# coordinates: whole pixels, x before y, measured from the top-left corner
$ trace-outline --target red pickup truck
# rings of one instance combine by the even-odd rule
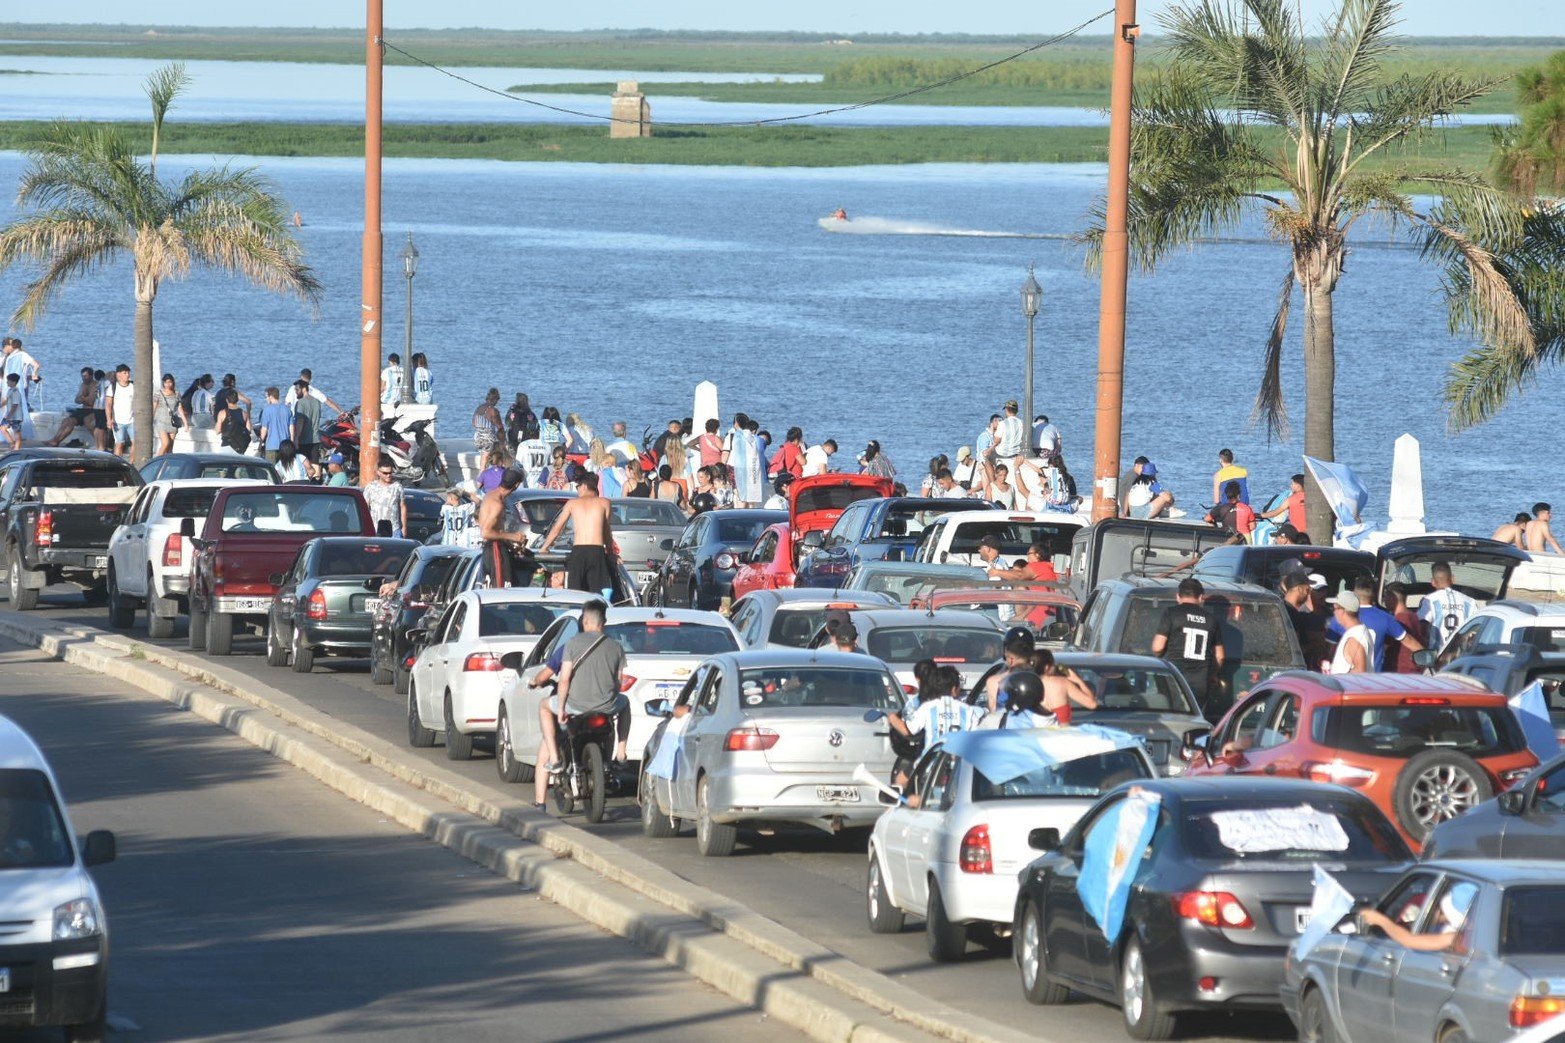
[[[242,486],[219,491],[198,535],[195,530],[195,519],[185,518],[181,533],[190,538],[194,551],[189,584],[189,647],[216,655],[229,655],[237,623],[262,629],[277,589],[271,578],[290,569],[304,543],[321,535],[375,536],[375,526],[362,493],[356,488],[283,484],[272,486]]]

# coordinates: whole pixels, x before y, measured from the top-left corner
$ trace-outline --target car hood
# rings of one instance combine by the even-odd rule
[[[848,506],[860,500],[891,496],[894,482],[890,479],[867,475],[829,473],[800,479],[788,485],[789,519],[790,530],[795,540],[801,540],[808,532],[828,530]]]
[[[89,874],[78,865],[62,867],[6,870],[0,872],[0,937],[8,944],[49,942],[53,931],[53,910],[60,905],[81,898],[91,898],[98,906],[101,917],[103,912],[96,888]]]

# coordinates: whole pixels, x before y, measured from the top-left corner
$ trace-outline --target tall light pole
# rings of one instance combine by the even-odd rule
[[[1034,323],[1041,304],[1042,289],[1035,277],[1033,267],[1029,265],[1027,278],[1021,289],[1022,312],[1027,321],[1026,362],[1024,389],[1024,422],[1026,426],[1028,451],[1032,444],[1032,427],[1034,422]],[[1030,455],[1030,451],[1023,454]]]
[[[366,0],[366,83],[364,225],[362,236],[360,379],[361,430],[359,459],[361,483],[367,484],[375,478],[379,454],[379,374],[381,362],[383,240],[381,230],[381,195],[383,44],[383,0]]]
[[[404,405],[413,401],[412,375],[413,371],[413,280],[417,271],[419,252],[413,242],[411,230],[407,234],[407,243],[399,255],[406,280],[405,350],[403,354],[405,375],[402,386],[401,400]]]

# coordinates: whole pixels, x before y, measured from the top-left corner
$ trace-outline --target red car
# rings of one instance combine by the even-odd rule
[[[795,480],[789,487],[789,522],[768,527],[745,556],[734,581],[734,599],[757,589],[790,588],[794,586],[797,564],[801,552],[821,545],[824,537],[849,505],[859,501],[890,496],[894,484],[891,479],[867,475],[830,473]]]
[[[737,600],[752,591],[794,587],[795,571],[789,525],[785,523],[776,523],[765,528],[752,547],[741,556],[740,565],[733,582],[733,601]]]
[[[1467,677],[1376,673],[1328,676],[1291,670],[1266,679],[1225,715],[1201,747],[1186,750],[1192,762],[1186,775],[1247,775],[1306,778],[1359,790],[1376,803],[1417,850],[1437,823],[1453,818],[1520,780],[1537,763],[1505,698]]]

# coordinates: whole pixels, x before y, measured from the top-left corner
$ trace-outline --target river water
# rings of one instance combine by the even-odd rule
[[[821,170],[610,166],[393,159],[385,167],[386,351],[403,349],[404,281],[395,255],[411,229],[422,256],[416,282],[415,346],[432,358],[445,439],[466,433],[470,411],[488,385],[581,413],[601,430],[623,417],[635,433],[688,413],[696,380],[717,381],[724,414],[745,409],[776,433],[798,422],[812,442],[835,436],[844,462],[875,437],[913,481],[933,453],[970,443],[1005,398],[1021,395],[1025,329],[1017,291],[1031,262],[1046,293],[1037,328],[1037,405],[1063,427],[1068,460],[1083,478],[1090,474],[1098,291],[1069,241],[916,234],[831,235],[816,222],[838,205],[891,231],[923,228],[1062,235],[1078,230],[1105,177],[1101,166],[945,165]],[[1411,250],[1370,247],[1354,252],[1338,294],[1338,458],[1358,468],[1383,514],[1394,437],[1410,431],[1422,441],[1430,524],[1481,532],[1537,499],[1565,499],[1548,457],[1557,445],[1555,412],[1537,413],[1563,386],[1552,376],[1492,425],[1449,436],[1438,394],[1446,367],[1467,345],[1448,336],[1436,275]],[[1284,249],[1261,240],[1257,221],[1240,238],[1173,257],[1158,274],[1131,282],[1124,455],[1149,454],[1185,504],[1205,501],[1218,448],[1233,447],[1262,495],[1300,469],[1300,437],[1272,445],[1248,420],[1276,288],[1288,262]],[[234,370],[252,393],[312,365],[319,384],[340,401],[356,401],[362,164],[344,160],[266,159],[263,167],[306,221],[300,235],[325,289],[320,315],[209,272],[162,287],[156,311],[164,362],[185,384],[196,372]],[[50,405],[67,399],[81,363],[107,368],[131,357],[132,286],[124,264],[88,276],[63,293],[27,344],[48,367]],[[1290,335],[1287,375],[1295,411],[1301,404],[1300,325]],[[17,154],[0,154],[0,186],[14,184],[24,164]],[[0,275],[0,303],[12,307],[23,279]]]

